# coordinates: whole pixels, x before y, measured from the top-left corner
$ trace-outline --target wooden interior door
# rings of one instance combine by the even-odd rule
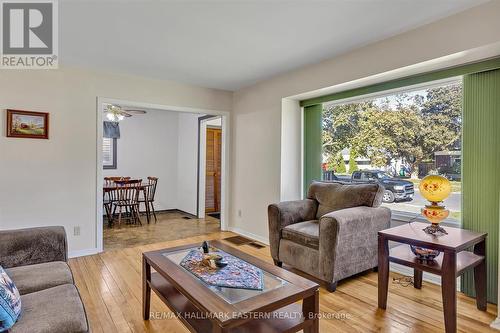
[[[206,139],[206,182],[205,205],[205,209],[206,213],[216,212],[220,212],[221,182],[221,152],[222,132],[220,128],[207,128]]]

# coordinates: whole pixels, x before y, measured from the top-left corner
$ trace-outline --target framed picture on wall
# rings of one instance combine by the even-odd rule
[[[7,137],[25,138],[48,139],[49,137],[49,113],[26,111],[7,109]]]

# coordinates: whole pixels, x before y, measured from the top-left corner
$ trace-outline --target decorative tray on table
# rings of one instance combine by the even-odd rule
[[[208,253],[204,253],[202,249],[191,249],[179,264],[207,284],[219,287],[236,288],[254,290],[263,290],[263,274],[262,270],[250,264],[243,260],[216,248],[210,247]]]

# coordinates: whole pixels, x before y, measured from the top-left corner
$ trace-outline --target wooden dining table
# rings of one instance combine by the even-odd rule
[[[123,185],[121,185],[114,183],[106,184],[106,182],[103,186],[103,191],[107,193],[107,192],[115,190],[123,187]],[[147,187],[152,186],[152,184],[145,182],[140,183],[142,184],[137,185],[140,189],[140,190],[144,191]]]
[[[123,187],[124,186],[113,182],[111,183],[104,183],[103,186],[103,192],[106,193],[116,190]],[[148,198],[147,191],[148,187],[152,186],[153,185],[147,182],[143,182],[137,185],[136,185],[139,189],[139,191],[142,191],[144,195],[144,199],[146,202]],[[149,205],[145,204],[146,208],[146,212],[147,222],[149,225],[150,221],[150,216]]]

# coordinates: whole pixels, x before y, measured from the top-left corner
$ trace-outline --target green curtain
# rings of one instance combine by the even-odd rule
[[[497,303],[499,234],[500,212],[500,74],[500,70],[493,70],[464,76],[463,127],[462,156],[462,228],[488,233],[486,254],[487,258],[487,277],[488,281],[487,292],[489,302]],[[461,288],[467,295],[474,296],[474,284],[472,272],[466,272],[461,281]]]
[[[304,108],[304,126],[303,124],[304,132],[304,194],[307,195],[307,189],[313,180],[320,180],[322,176],[321,164],[322,162],[322,115],[323,107],[321,103],[316,105],[308,106]]]

